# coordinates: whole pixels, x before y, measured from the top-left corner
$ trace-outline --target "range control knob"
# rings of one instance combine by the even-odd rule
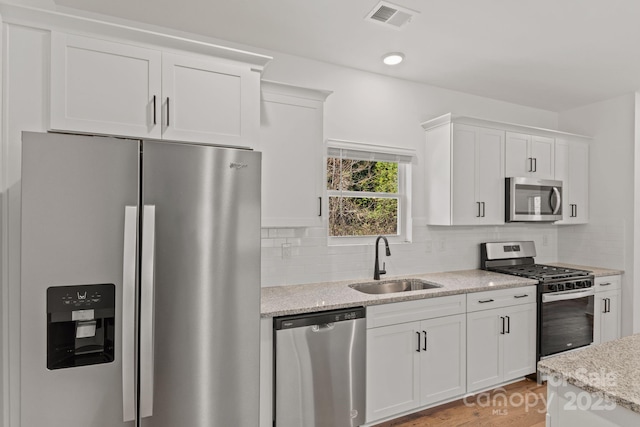
[[[570,289],[574,289],[575,287],[575,283],[571,282],[565,284],[565,289],[570,290]]]

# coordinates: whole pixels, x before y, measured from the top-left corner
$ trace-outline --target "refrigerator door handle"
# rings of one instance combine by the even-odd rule
[[[122,321],[122,377],[123,399],[123,422],[132,421],[136,419],[136,402],[135,337],[136,274],[137,230],[137,206],[125,206],[123,274]]]
[[[154,367],[154,297],[155,243],[155,206],[145,205],[143,209],[143,224],[141,256],[141,288],[140,321],[140,418],[148,417],[153,415]]]

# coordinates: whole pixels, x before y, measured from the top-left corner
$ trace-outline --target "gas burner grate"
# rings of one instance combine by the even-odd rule
[[[529,264],[525,265],[518,265],[497,267],[491,268],[492,271],[519,276],[535,279],[544,282],[544,281],[583,277],[589,276],[591,273],[587,271],[569,268],[552,266],[541,264]]]

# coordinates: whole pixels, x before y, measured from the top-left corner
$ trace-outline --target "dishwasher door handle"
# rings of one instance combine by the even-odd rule
[[[325,324],[313,325],[312,326],[312,330],[313,332],[317,332],[328,331],[334,329],[335,325],[335,323],[323,323]]]

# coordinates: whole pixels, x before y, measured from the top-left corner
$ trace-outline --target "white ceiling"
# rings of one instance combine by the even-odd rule
[[[314,59],[552,111],[561,111],[640,89],[640,0],[391,0],[395,4],[421,12],[401,31],[365,21],[365,17],[380,0],[55,0],[57,5],[128,19]],[[404,52],[407,60],[395,68],[383,65],[380,59],[383,54],[392,51]]]

